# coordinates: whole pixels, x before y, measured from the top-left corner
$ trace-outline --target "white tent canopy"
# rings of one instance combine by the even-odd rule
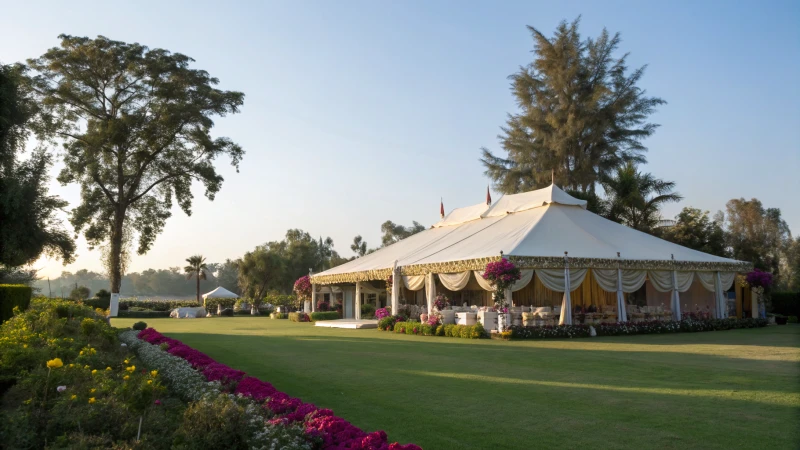
[[[204,300],[208,298],[239,298],[240,296],[222,287],[218,287],[208,293],[201,295]]]
[[[480,204],[454,210],[431,228],[367,255],[312,276],[312,284],[351,283],[372,280],[386,280],[396,265],[396,282],[401,275],[406,284],[425,274],[458,274],[459,285],[465,285],[463,278],[466,271],[482,271],[488,262],[499,260],[502,254],[522,269],[537,271],[539,277],[550,289],[560,292],[580,286],[587,268],[595,270],[595,277],[607,278],[601,285],[622,293],[641,286],[645,272],[659,282],[659,287],[673,292],[674,314],[678,314],[678,293],[686,290],[696,272],[702,272],[703,285],[717,293],[718,310],[722,310],[723,295],[720,289],[727,290],[733,282],[732,273],[751,270],[753,264],[699,252],[658,238],[606,219],[587,210],[585,201],[574,198],[556,186],[552,185],[544,189],[501,197],[493,206]],[[723,281],[714,284],[715,276]],[[565,270],[568,265],[570,273],[567,278]]]

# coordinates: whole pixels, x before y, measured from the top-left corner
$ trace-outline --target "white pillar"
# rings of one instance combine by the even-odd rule
[[[509,308],[513,307],[513,294],[511,289],[506,289],[504,292],[505,301]]]
[[[357,321],[361,319],[361,313],[360,309],[361,303],[361,282],[356,282],[355,289],[354,313],[354,317]]]
[[[626,307],[622,285],[622,273],[620,268],[618,268],[617,272],[617,322],[627,322],[627,316]]]
[[[397,267],[397,261],[395,261],[393,267],[392,275],[393,281],[391,295],[391,312],[393,315],[397,314],[398,309],[399,305],[400,287],[400,283],[402,283],[400,272]]]
[[[427,313],[431,315],[432,311],[434,298],[436,295],[436,291],[434,275],[433,273],[428,273],[426,276],[426,285],[427,307]]]
[[[680,299],[678,290],[677,275],[677,271],[673,270],[672,273],[673,288],[671,294],[671,298],[673,314],[673,319],[677,321],[681,321]]]
[[[316,304],[316,285],[312,284],[311,305],[311,312],[315,312]]]
[[[573,317],[572,319],[571,294],[571,284],[567,254],[565,251],[565,290],[562,303],[561,313],[559,319],[559,325],[572,325]]]

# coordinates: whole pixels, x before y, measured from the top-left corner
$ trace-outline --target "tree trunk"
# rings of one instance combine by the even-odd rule
[[[114,216],[114,222],[112,225],[112,230],[110,242],[111,246],[109,258],[110,282],[111,293],[120,293],[122,270],[121,254],[123,250],[123,233],[125,214],[124,209],[118,206]]]

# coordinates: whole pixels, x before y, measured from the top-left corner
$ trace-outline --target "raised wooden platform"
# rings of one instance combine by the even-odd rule
[[[315,322],[315,326],[322,327],[336,328],[353,329],[373,329],[377,328],[378,320],[366,320],[344,319],[340,319],[336,320],[320,321]]]

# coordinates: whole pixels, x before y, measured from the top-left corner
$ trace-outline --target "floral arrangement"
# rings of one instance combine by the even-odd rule
[[[322,300],[317,303],[316,307],[316,311],[325,312],[329,311],[331,310],[329,301]]]
[[[758,269],[756,269],[746,275],[745,279],[748,285],[752,287],[760,287],[766,290],[772,286],[773,282],[773,276],[771,273],[762,271]]]
[[[495,308],[499,311],[508,306],[505,300],[505,290],[511,287],[517,281],[521,278],[521,272],[514,264],[505,258],[502,258],[498,261],[488,263],[482,276],[494,286],[495,290],[494,294]]]
[[[392,289],[393,283],[393,275],[391,274],[386,278],[385,283],[386,281],[386,289],[388,293],[390,293]]]
[[[388,316],[382,318],[378,320],[378,331],[391,331],[394,329],[394,325],[398,322],[405,320],[405,318],[398,315]]]
[[[389,317],[391,314],[388,308],[380,308],[375,311],[375,318],[376,320],[380,320],[386,317]]]
[[[445,309],[450,306],[449,299],[443,294],[438,294],[433,301],[433,305],[434,311],[441,311]]]
[[[312,294],[312,287],[309,275],[307,275],[302,277],[298,278],[294,284],[293,290],[298,297],[302,300],[306,300],[310,298]]]
[[[414,444],[403,445],[396,443],[389,444],[386,433],[382,431],[368,433],[354,426],[342,418],[335,416],[331,410],[321,408],[278,391],[270,383],[264,382],[254,377],[247,377],[242,373],[233,391],[237,395],[248,398],[258,403],[274,417],[266,424],[273,427],[290,427],[300,425],[309,443],[320,442],[323,449],[374,449],[397,450],[422,450]],[[208,368],[214,364],[219,369],[225,366],[178,341],[162,335],[153,329],[149,328],[140,332],[131,331],[123,333],[130,348],[139,349],[148,347],[163,352],[159,346],[163,345],[167,348],[168,356],[183,355],[190,359],[183,360],[195,374],[205,374]],[[213,385],[218,385],[218,381],[205,379]],[[239,371],[228,368],[238,376]],[[200,369],[200,373],[191,368]]]

